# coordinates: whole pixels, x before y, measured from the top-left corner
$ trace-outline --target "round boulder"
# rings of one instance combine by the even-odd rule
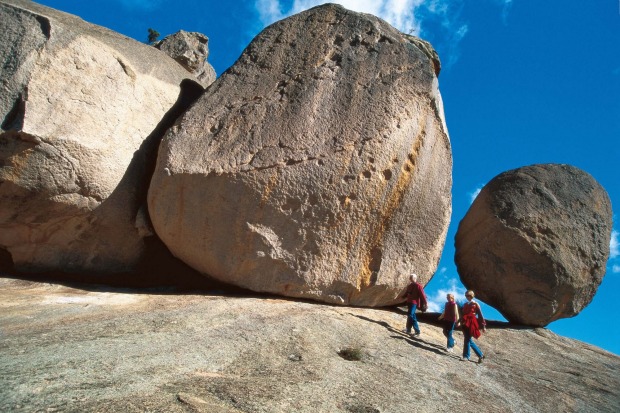
[[[430,44],[400,32],[378,18],[331,4],[317,7],[278,22],[264,30],[252,41],[235,65],[224,73],[164,137],[149,192],[149,209],[156,232],[174,254],[202,273],[252,290],[333,303],[378,306],[398,303],[410,272],[417,272],[426,283],[435,271],[444,244],[451,211],[451,151],[436,77],[440,63]]]
[[[464,286],[474,290],[479,298],[499,310],[510,322],[535,326],[544,326],[557,319],[575,316],[590,303],[606,271],[612,224],[612,214],[610,200],[604,188],[585,172],[571,165],[544,164],[524,167],[502,173],[489,182],[477,197],[459,226],[456,236],[456,265]]]

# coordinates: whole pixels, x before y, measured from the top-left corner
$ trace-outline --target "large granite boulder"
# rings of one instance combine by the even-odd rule
[[[149,209],[155,230],[172,252],[195,269],[221,280],[254,290],[335,303],[374,306],[396,304],[411,272],[417,272],[422,283],[428,282],[436,268],[444,243],[451,212],[451,151],[437,80],[439,61],[430,44],[402,33],[374,16],[352,12],[332,4],[314,8],[276,23],[259,34],[230,69],[219,78],[163,138],[148,198]]]
[[[153,46],[161,50],[177,61],[198,79],[205,88],[215,81],[216,77],[216,73],[213,67],[207,61],[209,53],[208,44],[209,38],[202,34],[197,32],[188,32],[181,30],[179,32],[166,36],[163,40],[156,42]]]
[[[187,105],[185,91],[198,93],[203,90],[178,63],[156,49],[70,15],[24,0],[0,0],[0,60],[4,62],[0,77],[2,91],[0,98],[0,250],[4,250],[1,263],[23,272],[34,271],[104,273],[132,271],[145,256],[145,238],[153,235],[145,208],[147,187],[154,161],[149,165],[149,152],[155,152],[164,124],[173,122],[182,105]]]
[[[545,164],[524,167],[502,173],[489,182],[482,190],[461,222],[456,235],[456,265],[464,286],[474,290],[479,298],[496,308],[511,322],[535,326],[544,326],[557,319],[575,316],[590,303],[606,271],[612,224],[612,213],[610,200],[605,190],[589,174],[570,165]]]

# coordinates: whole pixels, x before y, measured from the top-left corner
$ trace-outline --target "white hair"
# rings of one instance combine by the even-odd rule
[[[417,274],[413,273],[409,275],[409,277],[411,281],[416,282],[417,280]]]

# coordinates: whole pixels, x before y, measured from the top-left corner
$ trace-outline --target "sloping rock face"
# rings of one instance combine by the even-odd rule
[[[590,303],[606,271],[612,223],[611,203],[607,193],[589,174],[570,165],[544,164],[524,167],[502,173],[489,182],[480,193],[461,222],[456,235],[456,265],[462,281],[468,288],[475,290],[478,297],[499,310],[509,321],[532,326],[544,326],[557,319],[575,316]]]
[[[209,53],[208,44],[209,39],[203,34],[196,32],[187,32],[182,30],[166,37],[153,45],[167,54],[178,62],[197,78],[204,87],[208,86],[216,80],[216,73],[213,67],[207,61]]]
[[[451,210],[451,152],[436,75],[440,67],[436,55],[428,43],[403,34],[374,16],[351,12],[338,5],[322,5],[269,26],[249,45],[236,64],[217,80],[164,138],[149,193],[149,209],[156,232],[175,255],[197,270],[221,280],[254,290],[335,303],[375,306],[397,303],[411,271],[419,273],[421,283],[429,280],[436,268],[444,243]]]
[[[0,59],[5,63],[0,75],[3,88],[0,100],[0,250],[4,250],[2,262],[18,271],[46,271],[107,273],[133,270],[143,257],[145,250],[145,238],[153,235],[144,207],[150,168],[147,157],[155,150],[164,123],[171,123],[180,104],[188,105],[181,90],[199,93],[202,89],[180,65],[158,50],[72,16],[27,1],[0,0]]]
[[[421,320],[422,335],[416,340],[400,332],[405,320],[404,312],[312,304],[285,300],[208,295],[130,294],[119,291],[87,291],[47,284],[28,283],[0,278],[0,325],[3,329],[0,350],[0,412],[66,411],[71,412],[157,412],[254,413],[263,412],[336,413],[361,413],[462,412],[471,411],[496,413],[620,412],[620,357],[590,345],[561,337],[543,328],[527,329],[492,322],[478,343],[487,357],[483,364],[458,361],[463,339],[461,331],[455,332],[456,354],[444,352],[445,341],[440,326]],[[438,314],[426,314],[436,320]]]

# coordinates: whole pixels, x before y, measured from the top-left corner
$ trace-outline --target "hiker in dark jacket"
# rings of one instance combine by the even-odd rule
[[[403,331],[410,335],[412,326],[415,332],[414,336],[419,336],[421,332],[418,323],[415,313],[418,307],[425,310],[427,303],[427,299],[422,286],[417,281],[417,274],[411,274],[409,278],[410,282],[404,294],[401,298],[406,298],[408,309],[406,327]]]
[[[470,355],[470,347],[472,348],[478,357],[478,363],[481,363],[486,358],[472,339],[481,337],[480,328],[481,327],[482,331],[486,331],[486,322],[482,314],[479,304],[474,299],[474,291],[469,290],[464,294],[468,302],[463,305],[463,314],[461,320],[464,338],[463,353],[461,360],[465,361],[469,361]]]
[[[443,334],[447,337],[447,341],[446,352],[453,352],[454,346],[455,344],[453,336],[453,332],[458,323],[459,319],[459,313],[457,303],[456,305],[454,294],[448,293],[447,296],[447,301],[445,305],[444,310],[438,319],[443,321]]]

